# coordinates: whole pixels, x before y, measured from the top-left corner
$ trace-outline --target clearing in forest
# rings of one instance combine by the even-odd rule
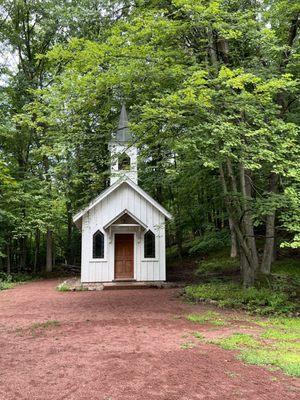
[[[178,297],[178,289],[153,289],[93,292],[59,292],[54,289],[58,281],[51,280],[28,283],[0,293],[0,323],[1,371],[0,400],[46,399],[51,400],[67,399],[132,400],[146,399],[185,400],[201,399],[244,400],[269,399],[278,400],[299,398],[299,380],[284,373],[280,369],[247,364],[246,356],[238,359],[243,351],[249,354],[252,345],[257,351],[257,342],[273,340],[280,327],[266,329],[269,333],[262,336],[266,330],[264,323],[241,312],[221,310],[210,306],[186,304]]]

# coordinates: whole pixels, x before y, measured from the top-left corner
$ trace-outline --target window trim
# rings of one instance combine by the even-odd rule
[[[92,239],[92,260],[97,261],[103,261],[105,258],[105,236],[103,232],[99,229],[93,234]],[[95,238],[97,234],[100,234],[102,238],[102,243],[103,249],[102,256],[100,257],[95,257]]]
[[[144,233],[143,242],[143,260],[150,261],[158,260],[157,253],[157,242],[155,233],[150,229],[149,229]],[[146,241],[145,239],[147,234],[148,234],[151,233],[154,240],[154,256],[151,256],[147,257],[145,253],[146,251]]]
[[[118,155],[117,164],[118,171],[130,171],[131,169],[131,157],[125,152],[123,152]],[[129,164],[127,164],[125,165],[129,168],[120,168],[120,165],[125,158],[126,158],[128,162],[129,159]]]

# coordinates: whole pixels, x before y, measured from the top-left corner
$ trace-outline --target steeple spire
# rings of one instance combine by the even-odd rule
[[[114,184],[118,179],[123,178],[128,178],[137,184],[138,180],[137,167],[137,157],[138,153],[137,148],[133,142],[133,137],[129,129],[128,118],[125,105],[123,103],[119,119],[119,123],[117,131],[112,135],[112,139],[109,143],[109,148],[111,155],[111,168],[110,185]]]
[[[132,136],[128,126],[128,118],[126,109],[125,104],[123,104],[121,110],[120,116],[119,119],[119,123],[115,138],[117,142],[128,142],[132,140]]]

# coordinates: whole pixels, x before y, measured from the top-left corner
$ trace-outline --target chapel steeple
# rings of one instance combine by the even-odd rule
[[[137,173],[137,148],[132,144],[133,138],[129,128],[128,118],[126,108],[123,103],[121,110],[119,121],[118,128],[116,132],[112,134],[112,138],[109,144],[109,148],[111,156],[111,168],[110,185],[114,184],[117,181],[122,178],[130,178],[136,185],[138,180]]]

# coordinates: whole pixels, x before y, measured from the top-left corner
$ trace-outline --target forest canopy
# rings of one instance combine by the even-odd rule
[[[299,24],[300,6],[297,0],[236,1],[214,0],[138,0],[134,1],[56,0],[0,1],[1,64],[0,99],[0,268],[6,271],[29,271],[35,273],[58,262],[74,264],[80,259],[80,237],[71,216],[108,185],[109,169],[108,141],[116,128],[121,105],[125,103],[130,115],[130,128],[139,147],[139,184],[172,212],[173,218],[168,227],[168,246],[175,246],[179,255],[183,256],[186,241],[193,241],[195,252],[204,239],[220,243],[231,242],[233,256],[239,257],[244,286],[252,286],[258,273],[269,274],[277,249],[300,247],[299,100]]]

